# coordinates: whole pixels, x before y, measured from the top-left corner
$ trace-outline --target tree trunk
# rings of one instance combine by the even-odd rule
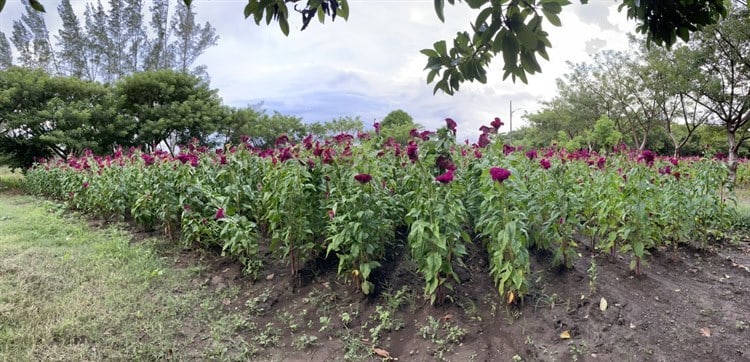
[[[729,144],[727,163],[729,171],[728,180],[729,185],[732,186],[735,184],[737,168],[738,168],[737,153],[739,146],[736,137],[736,132],[728,129],[727,132],[728,146]]]

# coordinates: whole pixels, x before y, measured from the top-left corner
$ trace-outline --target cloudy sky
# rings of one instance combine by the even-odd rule
[[[539,109],[539,102],[554,97],[556,80],[568,70],[567,61],[580,62],[588,60],[590,54],[603,49],[627,49],[627,32],[632,32],[635,24],[618,11],[616,0],[590,0],[588,5],[580,5],[578,1],[564,8],[561,17],[563,25],[558,28],[545,23],[552,45],[549,51],[550,61],[541,61],[543,73],[530,77],[528,85],[502,80],[501,56],[491,66],[487,84],[464,84],[457,95],[432,94],[433,86],[426,84],[424,66],[427,60],[419,51],[439,40],[451,40],[457,31],[467,30],[476,13],[465,4],[447,5],[444,24],[435,15],[432,0],[350,0],[350,16],[348,22],[340,19],[320,25],[315,19],[305,31],[299,31],[301,19],[294,17],[291,22],[292,31],[286,38],[275,24],[257,26],[242,16],[245,0],[194,0],[198,21],[212,23],[220,37],[218,44],[199,58],[197,63],[207,65],[212,88],[217,88],[226,105],[241,106],[263,102],[266,109],[302,117],[305,122],[325,121],[342,116],[360,116],[367,126],[395,109],[403,109],[428,129],[444,125],[443,118],[450,117],[459,122],[459,138],[477,139],[479,126],[499,116],[506,122],[503,131],[508,131],[510,106],[512,100],[514,129],[521,126],[523,113]],[[20,0],[9,0],[0,16],[0,28],[9,38],[13,20],[20,19],[22,8]],[[59,26],[56,1],[41,0],[48,10],[46,20],[51,34],[55,34]],[[81,17],[86,0],[71,0]]]

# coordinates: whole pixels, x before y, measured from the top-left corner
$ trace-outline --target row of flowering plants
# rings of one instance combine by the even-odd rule
[[[525,150],[493,141],[502,123],[498,118],[482,129],[477,144],[456,143],[456,122],[446,118],[446,126],[434,132],[414,130],[407,145],[380,136],[377,123],[374,132],[319,139],[309,136],[296,143],[281,135],[272,149],[254,149],[248,142],[215,150],[188,144],[176,155],[130,149],[102,157],[88,153],[79,159],[41,160],[27,173],[26,186],[31,192],[64,201],[72,208],[112,218],[131,220],[144,229],[161,229],[170,238],[206,248],[218,248],[256,272],[263,262],[261,249],[289,264],[291,274],[297,274],[307,263],[318,258],[337,258],[339,274],[367,295],[376,289],[373,275],[394,250],[406,250],[424,281],[424,294],[437,304],[449,297],[459,280],[454,269],[463,263],[470,243],[476,243],[485,254],[499,294],[511,304],[529,292],[530,256],[539,250],[553,256],[553,264],[569,269],[583,251],[627,256],[635,273],[641,273],[653,249],[690,243],[700,248],[729,225],[731,208],[727,206],[726,167],[712,159],[682,159],[658,157],[649,151],[638,152],[622,148],[603,154],[581,150],[571,152],[557,148]]]

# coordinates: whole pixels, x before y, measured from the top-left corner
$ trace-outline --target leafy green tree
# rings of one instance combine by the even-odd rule
[[[307,132],[307,128],[302,122],[301,118],[289,115],[284,115],[275,111],[270,116],[265,110],[261,108],[262,104],[250,106],[234,110],[225,132],[225,137],[231,144],[238,144],[243,136],[248,138],[248,142],[254,147],[267,148],[274,147],[276,139],[283,134],[288,136],[291,141],[299,141]]]
[[[406,144],[410,138],[410,131],[413,129],[421,129],[422,126],[414,122],[412,117],[406,112],[400,109],[397,109],[386,115],[381,122],[381,134],[386,138],[393,137],[397,143]]]
[[[750,66],[750,11],[746,8],[738,8],[733,10],[727,18],[718,24],[708,27],[689,46],[676,50],[675,57],[679,63],[686,62],[695,71],[682,73],[678,83],[685,95],[711,112],[714,120],[722,125],[726,131],[728,163],[730,174],[730,180],[734,183],[738,162],[738,153],[742,145],[750,136],[748,129],[750,125]]]
[[[136,124],[137,143],[146,145],[153,149],[160,144],[165,145],[174,155],[176,145],[188,143],[193,137],[202,143],[209,143],[210,135],[218,130],[229,116],[215,89],[210,89],[208,83],[195,76],[170,70],[160,70],[135,73],[125,77],[116,83],[115,91],[120,100],[120,110]]]
[[[111,151],[114,144],[127,144],[132,138],[132,130],[125,120],[117,116],[111,91],[101,84],[70,77],[51,76],[42,70],[13,67],[0,72],[0,145],[0,153],[4,154],[11,167],[29,167],[35,158],[56,156],[64,159],[72,155],[78,155],[86,148],[101,152]]]
[[[0,33],[0,71],[12,67],[13,58],[11,48],[6,36],[1,30]]]
[[[400,109],[396,110],[392,111],[385,116],[381,122],[381,127],[386,128],[397,126],[410,125],[414,125],[413,117],[406,112]]]
[[[307,133],[322,138],[338,134],[345,133],[355,135],[364,130],[364,125],[359,116],[355,117],[346,116],[348,117],[339,117],[327,122],[315,122],[307,125]]]
[[[591,141],[594,147],[598,147],[606,152],[612,149],[615,145],[619,144],[622,138],[622,134],[616,129],[614,122],[604,115],[597,121],[591,134]]]

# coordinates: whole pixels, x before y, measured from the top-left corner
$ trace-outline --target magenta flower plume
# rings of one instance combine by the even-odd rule
[[[498,130],[504,124],[500,119],[499,117],[495,117],[495,119],[491,122],[491,126],[496,130]]]
[[[537,158],[538,156],[537,151],[535,150],[530,150],[525,153],[526,157],[530,160],[533,160]]]
[[[411,162],[414,163],[418,160],[418,147],[416,143],[410,143],[407,147],[407,155]]]
[[[551,163],[549,160],[545,159],[541,159],[539,162],[541,167],[544,169],[548,169],[551,167]]]
[[[489,145],[490,144],[490,140],[487,134],[485,133],[481,134],[478,141],[478,146],[481,148],[483,148]]]
[[[155,159],[152,155],[144,153],[140,155],[141,156],[146,166],[149,166],[155,163]]]
[[[215,220],[217,220],[221,219],[225,217],[225,212],[224,208],[219,208],[216,212],[215,216]]]
[[[445,119],[447,126],[447,127],[455,136],[457,129],[457,123],[451,118],[447,118]]]
[[[497,167],[492,167],[489,171],[491,177],[493,181],[496,181],[501,183],[510,177],[511,173],[509,170],[503,168]]]
[[[655,158],[655,154],[652,151],[648,150],[644,150],[638,158],[639,161],[644,161],[648,166],[652,166],[654,162]]]
[[[375,130],[376,134],[380,134],[381,126],[381,124],[379,122],[375,122],[373,125],[373,126]]]
[[[597,161],[597,166],[598,168],[603,170],[605,168],[607,159],[603,157],[600,157]]]
[[[435,180],[441,183],[446,184],[452,182],[454,178],[453,172],[454,171],[449,169],[444,173],[436,177]]]
[[[358,174],[354,176],[354,179],[362,184],[365,184],[369,182],[372,178],[372,176],[368,174],[364,173],[360,174]]]

